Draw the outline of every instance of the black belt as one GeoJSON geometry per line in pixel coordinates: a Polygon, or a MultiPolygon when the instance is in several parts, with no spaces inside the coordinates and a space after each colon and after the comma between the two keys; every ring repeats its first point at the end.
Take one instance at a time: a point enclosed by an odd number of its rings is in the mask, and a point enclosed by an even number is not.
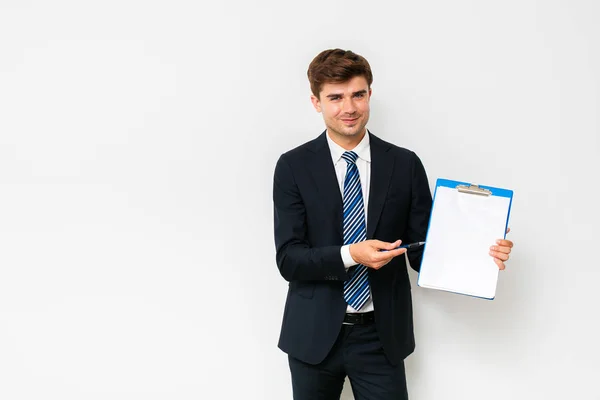
{"type": "Polygon", "coordinates": [[[344,323],[355,324],[361,325],[370,324],[374,322],[374,310],[369,312],[361,313],[346,313],[344,319],[344,323]]]}

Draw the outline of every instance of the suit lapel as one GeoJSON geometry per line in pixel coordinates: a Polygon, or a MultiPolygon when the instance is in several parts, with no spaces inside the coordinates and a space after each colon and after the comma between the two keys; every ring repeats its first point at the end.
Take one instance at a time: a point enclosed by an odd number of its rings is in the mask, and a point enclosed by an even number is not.
{"type": "Polygon", "coordinates": [[[323,206],[331,217],[333,225],[342,242],[343,240],[343,230],[342,211],[343,207],[341,195],[329,147],[327,144],[326,131],[314,141],[314,146],[310,147],[314,154],[314,162],[306,164],[308,168],[317,188],[319,200],[322,202],[323,206]]]}
{"type": "MultiPolygon", "coordinates": [[[[319,201],[323,202],[323,206],[332,217],[333,224],[339,237],[343,242],[343,223],[342,216],[343,202],[326,137],[325,131],[314,141],[314,145],[310,149],[314,154],[313,163],[306,163],[311,176],[317,188],[319,201]]],[[[367,238],[372,240],[386,199],[394,165],[394,158],[388,151],[390,146],[375,136],[370,133],[371,169],[367,223],[367,238]]]]}
{"type": "Polygon", "coordinates": [[[394,158],[388,151],[390,146],[375,136],[369,133],[370,137],[371,161],[370,191],[368,204],[367,239],[372,239],[378,223],[381,212],[385,203],[394,165],[394,158]]]}

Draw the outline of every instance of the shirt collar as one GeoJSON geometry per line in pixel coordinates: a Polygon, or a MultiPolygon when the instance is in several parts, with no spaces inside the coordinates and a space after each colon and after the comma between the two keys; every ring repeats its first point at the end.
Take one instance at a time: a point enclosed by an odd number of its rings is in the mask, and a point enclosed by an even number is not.
{"type": "MultiPolygon", "coordinates": [[[[357,154],[359,158],[365,161],[370,163],[371,161],[369,132],[367,131],[360,143],[353,149],[350,151],[354,151],[357,154]]],[[[343,154],[346,150],[332,140],[327,131],[326,136],[334,164],[338,162],[341,158],[343,154]]]]}

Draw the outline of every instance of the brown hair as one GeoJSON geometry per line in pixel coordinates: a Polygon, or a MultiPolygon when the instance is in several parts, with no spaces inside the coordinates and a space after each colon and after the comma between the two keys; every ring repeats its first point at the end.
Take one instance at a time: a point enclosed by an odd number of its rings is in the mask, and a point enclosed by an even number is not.
{"type": "Polygon", "coordinates": [[[364,76],[370,88],[373,78],[370,66],[365,58],[349,50],[335,49],[329,49],[322,52],[316,56],[310,64],[307,73],[311,88],[312,93],[318,98],[324,83],[340,83],[345,82],[357,76],[364,76]]]}

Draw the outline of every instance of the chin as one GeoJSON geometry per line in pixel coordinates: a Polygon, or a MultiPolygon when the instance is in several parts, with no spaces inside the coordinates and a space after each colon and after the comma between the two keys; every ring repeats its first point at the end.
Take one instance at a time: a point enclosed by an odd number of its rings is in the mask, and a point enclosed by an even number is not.
{"type": "Polygon", "coordinates": [[[363,132],[364,128],[360,128],[354,127],[350,130],[347,130],[343,131],[344,135],[349,136],[357,136],[363,132]]]}
{"type": "Polygon", "coordinates": [[[358,127],[360,126],[356,125],[351,127],[345,126],[338,126],[334,128],[329,126],[327,127],[338,135],[346,137],[354,137],[360,135],[364,130],[364,126],[362,127],[358,127]]]}

